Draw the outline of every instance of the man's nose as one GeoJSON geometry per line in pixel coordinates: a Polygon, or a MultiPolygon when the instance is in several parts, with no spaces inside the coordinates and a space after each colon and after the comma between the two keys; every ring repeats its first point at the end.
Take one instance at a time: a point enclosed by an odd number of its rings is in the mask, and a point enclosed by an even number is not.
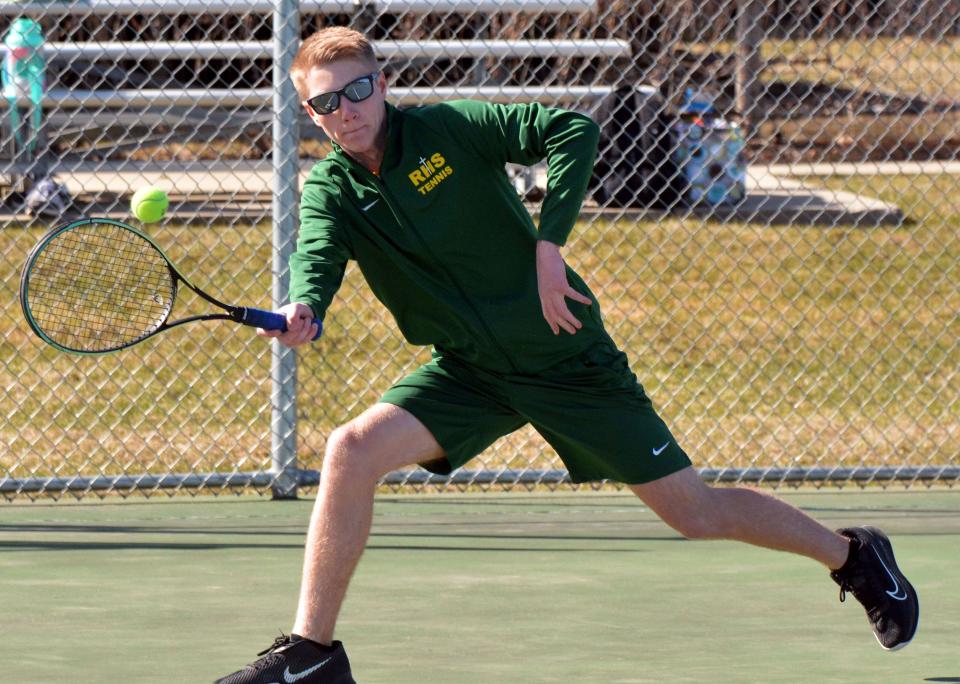
{"type": "Polygon", "coordinates": [[[358,113],[358,108],[356,103],[351,102],[348,98],[341,96],[340,101],[340,108],[341,116],[345,121],[356,117],[358,113]]]}

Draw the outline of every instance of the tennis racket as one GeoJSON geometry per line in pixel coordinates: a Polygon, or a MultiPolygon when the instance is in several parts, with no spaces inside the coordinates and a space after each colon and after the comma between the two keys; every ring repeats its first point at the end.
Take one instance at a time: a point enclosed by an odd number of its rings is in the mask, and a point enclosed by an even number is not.
{"type": "MultiPolygon", "coordinates": [[[[19,294],[24,315],[31,329],[43,340],[59,350],[81,354],[100,354],[124,349],[171,328],[197,320],[228,320],[269,330],[286,331],[286,318],[281,314],[254,308],[227,305],[199,289],[180,273],[156,243],[142,232],[121,222],[102,218],[83,218],[57,227],[44,235],[30,253],[22,271],[19,294]],[[179,285],[183,285],[224,312],[190,316],[170,321],[179,285]]],[[[320,321],[315,339],[320,336],[320,321]]]]}

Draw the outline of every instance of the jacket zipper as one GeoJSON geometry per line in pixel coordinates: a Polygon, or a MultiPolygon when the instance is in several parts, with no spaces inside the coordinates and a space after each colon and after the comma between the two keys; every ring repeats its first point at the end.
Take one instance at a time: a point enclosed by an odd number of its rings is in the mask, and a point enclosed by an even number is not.
{"type": "Polygon", "coordinates": [[[399,224],[412,232],[427,255],[433,260],[437,267],[453,285],[462,299],[470,309],[495,348],[504,358],[514,373],[520,372],[504,348],[497,339],[481,314],[459,283],[435,255],[422,235],[404,215],[388,190],[384,181],[380,176],[374,176],[385,202],[399,224]]]}

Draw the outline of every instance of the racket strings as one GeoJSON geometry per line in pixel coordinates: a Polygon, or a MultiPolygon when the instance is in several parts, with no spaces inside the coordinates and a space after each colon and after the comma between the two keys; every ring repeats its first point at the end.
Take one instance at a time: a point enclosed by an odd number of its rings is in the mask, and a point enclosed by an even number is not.
{"type": "Polygon", "coordinates": [[[164,323],[172,307],[177,288],[164,256],[149,242],[137,234],[122,227],[103,223],[89,223],[72,227],[54,236],[39,253],[30,271],[29,306],[34,323],[52,340],[61,346],[81,351],[105,351],[130,344],[153,332],[164,323]]]}

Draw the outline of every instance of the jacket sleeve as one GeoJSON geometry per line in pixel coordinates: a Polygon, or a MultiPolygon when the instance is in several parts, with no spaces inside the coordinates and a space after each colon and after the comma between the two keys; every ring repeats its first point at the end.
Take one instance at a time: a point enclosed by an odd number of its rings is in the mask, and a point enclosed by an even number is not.
{"type": "Polygon", "coordinates": [[[353,256],[346,233],[346,225],[339,207],[339,193],[333,185],[310,178],[305,184],[301,200],[299,237],[296,251],[289,259],[290,275],[290,301],[305,303],[310,307],[316,320],[322,321],[334,296],[341,285],[347,262],[353,256]]]}
{"type": "Polygon", "coordinates": [[[600,131],[599,126],[589,117],[573,111],[546,107],[539,103],[505,105],[470,101],[456,101],[446,105],[456,114],[450,118],[464,127],[459,139],[473,141],[476,153],[498,164],[511,163],[530,165],[546,159],[548,168],[546,194],[542,205],[539,230],[541,238],[561,245],[565,243],[578,217],[592,172],[600,131]]]}

